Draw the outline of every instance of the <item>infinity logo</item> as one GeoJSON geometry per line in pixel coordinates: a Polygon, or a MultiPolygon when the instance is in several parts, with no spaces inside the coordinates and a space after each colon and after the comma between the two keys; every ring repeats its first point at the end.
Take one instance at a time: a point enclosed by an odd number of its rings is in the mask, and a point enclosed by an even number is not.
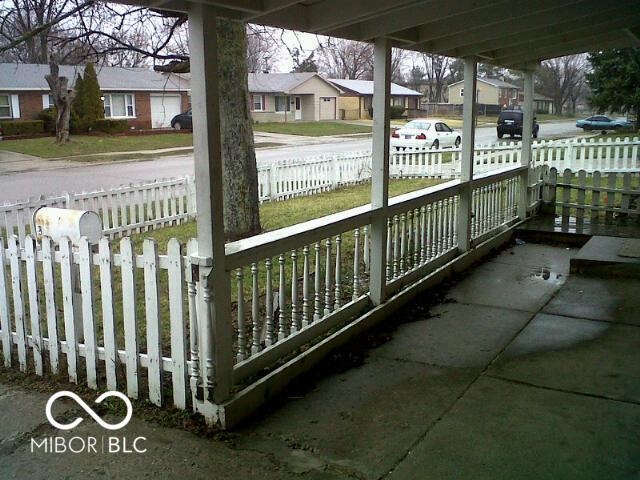
{"type": "Polygon", "coordinates": [[[50,397],[46,405],[46,415],[49,422],[56,428],[63,430],[70,430],[78,426],[84,420],[80,416],[70,423],[65,425],[56,421],[51,412],[53,403],[59,398],[64,397],[68,397],[72,399],[79,405],[102,427],[109,430],[117,430],[126,426],[132,417],[133,409],[131,402],[123,393],[115,391],[109,391],[102,394],[95,400],[95,403],[100,403],[105,399],[109,397],[116,397],[122,400],[127,405],[127,413],[124,419],[120,422],[116,424],[110,424],[102,420],[79,396],[72,392],[66,391],[60,391],[50,397]]]}

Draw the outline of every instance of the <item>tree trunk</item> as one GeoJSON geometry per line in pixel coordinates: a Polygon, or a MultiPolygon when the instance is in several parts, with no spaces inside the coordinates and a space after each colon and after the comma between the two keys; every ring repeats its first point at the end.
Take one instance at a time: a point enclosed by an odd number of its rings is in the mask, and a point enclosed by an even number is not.
{"type": "Polygon", "coordinates": [[[50,64],[50,74],[46,75],[45,78],[51,90],[51,94],[53,98],[57,113],[56,120],[56,143],[61,144],[66,144],[69,139],[69,130],[71,107],[72,102],[75,96],[75,92],[69,89],[68,82],[68,77],[59,77],[59,65],[51,59],[50,64]]]}
{"type": "Polygon", "coordinates": [[[220,19],[218,23],[218,54],[219,64],[218,68],[219,78],[222,157],[223,161],[224,209],[225,232],[228,239],[233,240],[257,234],[261,231],[259,212],[258,179],[253,136],[252,120],[249,110],[246,57],[246,31],[244,23],[220,19]]]}

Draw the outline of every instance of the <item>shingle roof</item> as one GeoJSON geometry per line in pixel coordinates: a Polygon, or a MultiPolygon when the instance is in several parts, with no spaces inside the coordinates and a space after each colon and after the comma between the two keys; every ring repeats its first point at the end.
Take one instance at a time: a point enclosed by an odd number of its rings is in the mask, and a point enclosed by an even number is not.
{"type": "MultiPolygon", "coordinates": [[[[188,91],[190,87],[189,81],[177,75],[161,73],[145,68],[97,67],[98,81],[102,90],[121,91],[188,91]]],[[[40,64],[0,63],[0,90],[39,90],[48,91],[49,88],[44,76],[49,73],[49,66],[40,64]]],[[[84,72],[84,67],[63,65],[60,69],[60,75],[68,77],[72,86],[78,74],[84,72]]]]}
{"type": "MultiPolygon", "coordinates": [[[[373,95],[373,81],[367,80],[336,79],[335,79],[329,79],[329,81],[342,88],[352,91],[361,95],[373,95]]],[[[391,86],[391,95],[422,96],[420,92],[392,83],[391,86]]]]}
{"type": "Polygon", "coordinates": [[[316,76],[324,81],[327,81],[315,72],[306,72],[302,73],[248,73],[248,88],[250,92],[271,93],[286,93],[305,82],[312,77],[316,76]]]}
{"type": "MultiPolygon", "coordinates": [[[[477,81],[485,83],[497,87],[512,88],[521,89],[517,86],[500,79],[489,78],[479,77],[478,76],[477,81]]],[[[448,87],[462,83],[465,80],[460,80],[460,81],[449,84],[448,87]]]]}

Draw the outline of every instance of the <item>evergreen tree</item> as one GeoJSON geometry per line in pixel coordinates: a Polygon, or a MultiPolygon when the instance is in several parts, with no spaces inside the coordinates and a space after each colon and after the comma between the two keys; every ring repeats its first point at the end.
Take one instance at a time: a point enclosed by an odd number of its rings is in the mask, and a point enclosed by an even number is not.
{"type": "Polygon", "coordinates": [[[585,76],[593,95],[588,99],[592,105],[601,110],[609,110],[623,112],[633,112],[636,116],[636,129],[640,129],[640,48],[627,48],[625,49],[612,49],[591,53],[588,58],[593,70],[585,76]]]}
{"type": "Polygon", "coordinates": [[[82,113],[83,109],[84,85],[84,81],[82,75],[78,73],[74,86],[75,96],[72,103],[70,116],[74,131],[86,131],[86,127],[83,122],[83,117],[82,113]]]}
{"type": "Polygon", "coordinates": [[[104,118],[104,108],[101,96],[100,88],[97,77],[96,71],[91,63],[87,63],[84,72],[84,77],[79,74],[75,84],[76,96],[74,100],[72,113],[75,118],[77,131],[87,131],[91,129],[96,120],[104,118]]]}

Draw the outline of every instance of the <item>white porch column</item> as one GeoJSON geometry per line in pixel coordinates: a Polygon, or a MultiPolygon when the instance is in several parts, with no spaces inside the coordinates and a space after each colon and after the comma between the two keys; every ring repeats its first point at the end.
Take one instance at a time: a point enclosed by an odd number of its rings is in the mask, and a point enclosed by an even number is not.
{"type": "Polygon", "coordinates": [[[218,78],[217,69],[217,32],[216,9],[200,3],[189,3],[189,34],[194,153],[196,191],[198,254],[193,260],[198,266],[199,294],[198,311],[199,333],[202,367],[202,375],[206,399],[219,403],[228,398],[231,387],[232,359],[231,336],[230,288],[229,273],[225,268],[225,243],[223,221],[223,197],[218,78]]]}
{"type": "Polygon", "coordinates": [[[457,224],[458,246],[459,250],[464,252],[470,249],[471,243],[472,186],[474,158],[475,131],[477,79],[477,61],[475,57],[466,57],[464,61],[463,127],[461,150],[461,166],[460,179],[462,184],[457,214],[457,224]]]}
{"type": "MultiPolygon", "coordinates": [[[[523,114],[522,139],[521,144],[521,165],[530,167],[532,154],[531,150],[532,146],[533,122],[534,112],[533,105],[534,87],[533,70],[524,70],[524,91],[523,114]]],[[[527,171],[520,176],[520,193],[518,205],[518,216],[521,220],[526,218],[529,199],[528,192],[529,172],[527,171]]]]}
{"type": "Polygon", "coordinates": [[[370,297],[375,306],[386,301],[386,266],[387,220],[389,170],[390,107],[391,51],[391,46],[388,40],[384,38],[376,38],[374,46],[374,71],[373,122],[372,169],[371,201],[372,209],[380,211],[372,218],[371,231],[370,297]]]}

